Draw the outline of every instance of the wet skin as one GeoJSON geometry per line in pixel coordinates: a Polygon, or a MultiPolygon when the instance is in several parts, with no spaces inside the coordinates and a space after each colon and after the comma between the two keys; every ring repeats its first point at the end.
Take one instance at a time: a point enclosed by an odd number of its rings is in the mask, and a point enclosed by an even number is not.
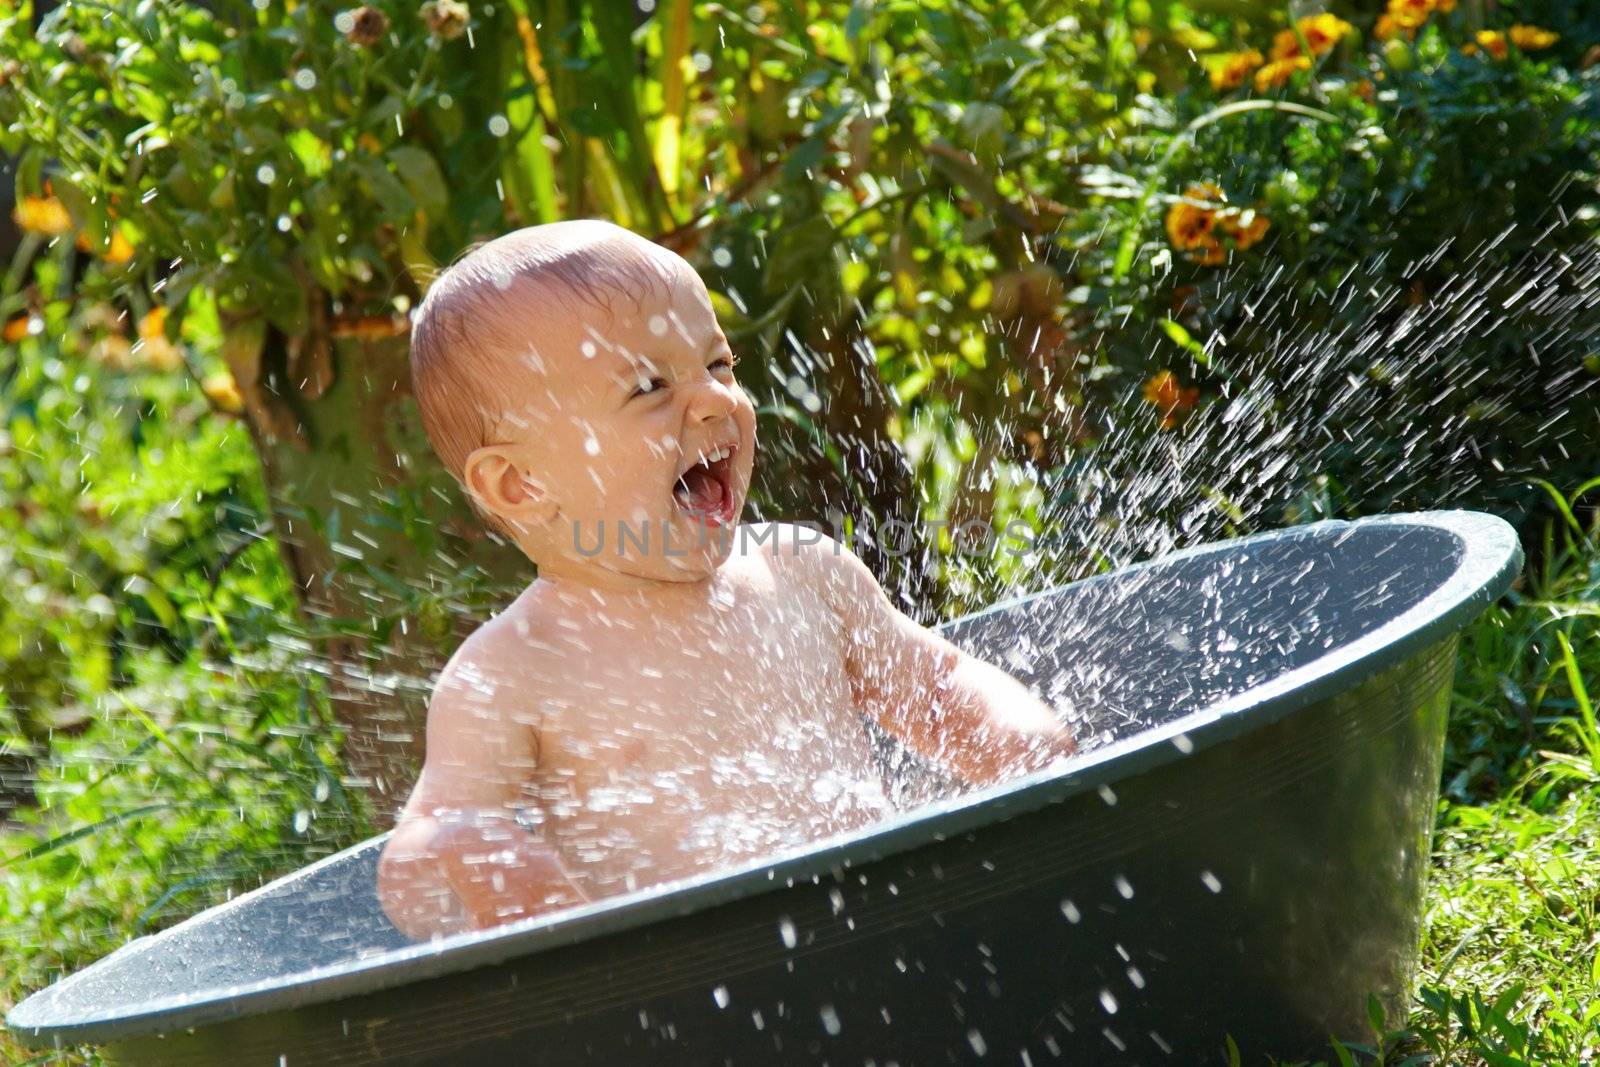
{"type": "Polygon", "coordinates": [[[570,315],[525,315],[531,356],[506,370],[507,394],[526,399],[500,426],[501,440],[472,454],[464,481],[481,503],[510,525],[541,575],[512,605],[470,637],[441,675],[429,710],[426,764],[379,865],[379,898],[398,927],[415,938],[479,928],[717,868],[869,825],[891,812],[862,720],[865,716],[968,783],[987,784],[1065,758],[1076,750],[1055,714],[1006,672],[968,656],[894,609],[864,565],[844,546],[787,525],[738,528],[756,451],[754,406],[733,378],[727,346],[698,277],[684,263],[668,293],[629,300],[600,328],[570,315]],[[686,493],[678,477],[707,456],[723,458],[688,479],[698,491],[686,493]],[[621,522],[635,533],[618,550],[621,522]]]}

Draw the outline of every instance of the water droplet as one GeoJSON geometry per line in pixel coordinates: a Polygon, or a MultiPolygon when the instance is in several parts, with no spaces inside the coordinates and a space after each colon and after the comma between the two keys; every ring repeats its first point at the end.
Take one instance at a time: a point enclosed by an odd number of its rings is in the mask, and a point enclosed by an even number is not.
{"type": "Polygon", "coordinates": [[[1186,755],[1191,754],[1194,750],[1194,744],[1191,738],[1185,733],[1179,733],[1171,739],[1174,746],[1181,753],[1186,755]]]}
{"type": "Polygon", "coordinates": [[[1099,995],[1099,1000],[1102,1007],[1108,1014],[1114,1014],[1118,1011],[1119,1007],[1118,1003],[1110,990],[1106,988],[1101,988],[1099,995]]]}
{"type": "Polygon", "coordinates": [[[648,321],[648,329],[653,336],[660,337],[665,336],[668,331],[669,327],[667,320],[662,315],[652,315],[648,321]]]}
{"type": "Polygon", "coordinates": [[[584,358],[588,359],[594,357],[597,353],[597,346],[591,341],[585,340],[580,345],[580,351],[584,358]]]}
{"type": "Polygon", "coordinates": [[[1222,883],[1209,869],[1201,873],[1200,878],[1203,884],[1213,893],[1220,893],[1222,889],[1222,883]]]}
{"type": "Polygon", "coordinates": [[[726,986],[718,985],[712,992],[712,999],[718,1008],[726,1008],[730,1001],[729,992],[726,986]]]}
{"type": "Polygon", "coordinates": [[[1130,883],[1124,876],[1119,874],[1114,878],[1114,884],[1117,891],[1124,899],[1132,899],[1134,895],[1134,890],[1130,883]]]}
{"type": "Polygon", "coordinates": [[[591,436],[585,440],[584,447],[587,454],[591,456],[598,456],[601,451],[601,446],[598,438],[591,436]]]}
{"type": "Polygon", "coordinates": [[[976,1055],[982,1056],[986,1054],[987,1050],[987,1045],[983,1036],[979,1030],[974,1028],[968,1030],[967,1035],[968,1042],[976,1055]]]}
{"type": "Polygon", "coordinates": [[[308,68],[302,68],[293,74],[293,81],[297,88],[307,91],[315,88],[318,80],[314,71],[308,68]]]}
{"type": "Polygon", "coordinates": [[[489,118],[487,125],[489,132],[496,137],[502,137],[506,136],[510,129],[510,124],[505,116],[497,113],[489,118]]]}
{"type": "Polygon", "coordinates": [[[826,1032],[831,1036],[836,1036],[842,1031],[841,1023],[833,1004],[823,1005],[819,1012],[822,1024],[826,1032]]]}
{"type": "Polygon", "coordinates": [[[733,261],[732,253],[728,249],[719,247],[713,250],[711,257],[713,262],[717,267],[725,269],[730,266],[733,261]]]}
{"type": "Polygon", "coordinates": [[[1110,786],[1102,784],[1098,789],[1099,797],[1109,806],[1115,806],[1118,800],[1117,796],[1110,786]]]}
{"type": "Polygon", "coordinates": [[[1070,899],[1063,899],[1060,904],[1061,911],[1065,918],[1071,923],[1075,924],[1079,922],[1081,918],[1081,913],[1075,903],[1070,899]]]}
{"type": "Polygon", "coordinates": [[[1126,973],[1131,984],[1137,989],[1143,989],[1145,985],[1145,980],[1141,972],[1135,966],[1129,966],[1126,973]]]}
{"type": "Polygon", "coordinates": [[[310,819],[310,812],[305,809],[298,809],[293,816],[293,829],[296,834],[304,834],[308,828],[310,819]]]}
{"type": "Polygon", "coordinates": [[[794,924],[787,916],[780,920],[778,928],[780,937],[786,948],[792,949],[796,947],[797,941],[797,932],[794,924]]]}
{"type": "Polygon", "coordinates": [[[258,167],[255,175],[258,181],[263,184],[271,184],[275,181],[276,175],[275,168],[269,163],[263,163],[258,167]]]}

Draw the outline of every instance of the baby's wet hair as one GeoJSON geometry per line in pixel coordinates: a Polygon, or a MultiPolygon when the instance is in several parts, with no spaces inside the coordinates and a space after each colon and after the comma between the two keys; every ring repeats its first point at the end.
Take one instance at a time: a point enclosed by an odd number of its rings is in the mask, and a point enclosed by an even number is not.
{"type": "Polygon", "coordinates": [[[619,226],[599,220],[578,220],[527,227],[469,247],[437,275],[412,317],[410,357],[413,388],[427,435],[445,467],[464,484],[466,460],[476,449],[492,443],[506,409],[506,359],[527,359],[527,338],[512,314],[519,300],[548,302],[569,314],[612,316],[618,298],[638,300],[645,291],[666,292],[677,272],[693,270],[675,254],[619,226]]]}

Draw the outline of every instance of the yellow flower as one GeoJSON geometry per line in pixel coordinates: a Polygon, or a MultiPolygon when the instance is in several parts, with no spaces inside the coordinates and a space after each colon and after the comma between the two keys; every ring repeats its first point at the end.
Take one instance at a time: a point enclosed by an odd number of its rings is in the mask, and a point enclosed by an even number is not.
{"type": "Polygon", "coordinates": [[[13,211],[13,219],[22,230],[51,237],[59,236],[71,230],[73,224],[70,215],[60,200],[51,195],[37,197],[24,195],[19,199],[13,211]]]}
{"type": "Polygon", "coordinates": [[[1264,62],[1264,58],[1258,49],[1250,49],[1243,51],[1225,53],[1211,59],[1209,74],[1211,86],[1216,91],[1221,92],[1233,89],[1242,84],[1247,76],[1264,62]]]}
{"type": "Polygon", "coordinates": [[[1255,72],[1254,83],[1257,91],[1262,92],[1285,85],[1295,73],[1311,69],[1311,59],[1305,56],[1295,56],[1270,62],[1255,72]]]}
{"type": "Polygon", "coordinates": [[[1480,31],[1475,35],[1476,47],[1469,45],[1463,47],[1463,52],[1470,54],[1475,53],[1480,47],[1498,61],[1506,58],[1508,54],[1508,45],[1504,34],[1500,31],[1480,31]]]}
{"type": "Polygon", "coordinates": [[[1271,57],[1275,60],[1288,59],[1302,54],[1300,38],[1302,35],[1313,56],[1321,56],[1333,48],[1354,28],[1348,23],[1329,12],[1302,18],[1296,22],[1296,30],[1281,30],[1275,37],[1271,57]]]}
{"type": "Polygon", "coordinates": [[[1385,13],[1398,26],[1409,33],[1413,33],[1420,28],[1438,7],[1436,0],[1388,0],[1385,13]]]}
{"type": "Polygon", "coordinates": [[[1415,36],[1415,29],[1401,24],[1388,14],[1379,16],[1374,28],[1374,37],[1381,41],[1387,41],[1403,34],[1409,38],[1415,36]]]}
{"type": "Polygon", "coordinates": [[[1520,51],[1533,51],[1549,48],[1559,40],[1559,34],[1531,25],[1517,24],[1510,27],[1509,38],[1520,51]]]}
{"type": "Polygon", "coordinates": [[[1161,428],[1170,429],[1177,424],[1178,416],[1194,407],[1199,398],[1199,390],[1195,387],[1182,387],[1177,378],[1170,370],[1163,370],[1152,376],[1142,388],[1143,398],[1158,409],[1162,416],[1161,428]]]}
{"type": "Polygon", "coordinates": [[[223,411],[236,414],[243,410],[243,399],[234,378],[230,372],[223,370],[206,376],[201,383],[202,392],[214,406],[223,411]]]}

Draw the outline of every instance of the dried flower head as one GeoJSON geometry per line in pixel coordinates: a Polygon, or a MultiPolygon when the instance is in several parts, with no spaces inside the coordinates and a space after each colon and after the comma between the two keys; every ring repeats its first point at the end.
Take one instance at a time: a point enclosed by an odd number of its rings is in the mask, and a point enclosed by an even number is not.
{"type": "Polygon", "coordinates": [[[379,8],[369,5],[364,5],[349,12],[349,24],[345,34],[346,39],[357,46],[370,47],[379,43],[388,31],[390,24],[388,16],[379,8]]]}
{"type": "Polygon", "coordinates": [[[418,10],[430,33],[442,40],[453,40],[465,33],[470,17],[469,7],[460,0],[427,0],[418,10]]]}

